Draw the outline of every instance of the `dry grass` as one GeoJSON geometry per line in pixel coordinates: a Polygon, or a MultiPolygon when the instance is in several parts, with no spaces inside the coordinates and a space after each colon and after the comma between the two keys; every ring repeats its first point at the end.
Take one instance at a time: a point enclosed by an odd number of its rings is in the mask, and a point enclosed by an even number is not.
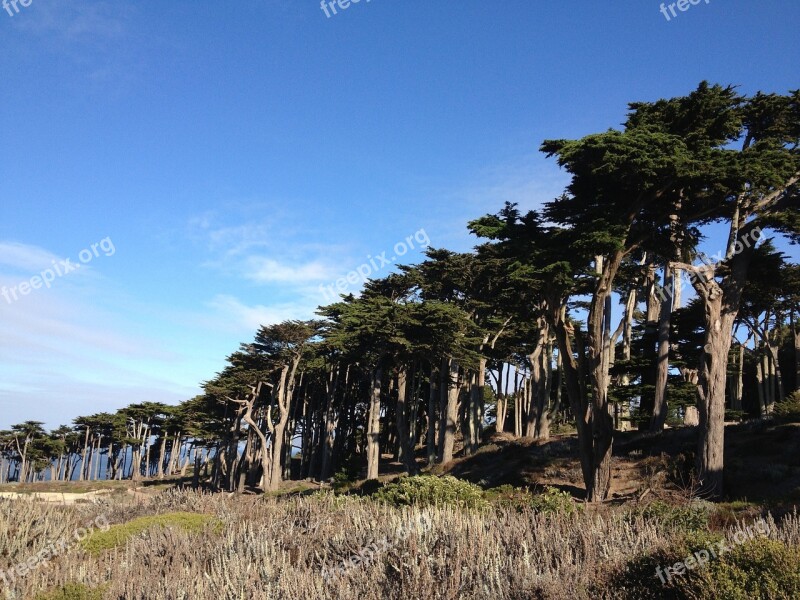
{"type": "MultiPolygon", "coordinates": [[[[105,599],[199,600],[356,598],[371,599],[565,599],[614,598],[612,580],[632,558],[667,546],[677,534],[650,520],[629,517],[623,510],[552,517],[501,509],[487,513],[463,512],[450,508],[392,508],[366,499],[320,495],[282,499],[268,497],[215,495],[170,491],[145,504],[124,504],[117,501],[62,507],[23,501],[0,501],[0,569],[8,569],[102,514],[111,523],[127,523],[139,517],[182,511],[212,515],[224,525],[188,531],[180,527],[155,527],[136,532],[117,547],[93,556],[77,546],[56,557],[0,593],[3,598],[33,598],[41,592],[74,583],[101,590],[105,599]],[[360,552],[367,545],[387,541],[369,564],[359,564],[325,582],[321,572],[360,552]]],[[[795,515],[780,529],[780,540],[800,546],[800,521],[795,515]]],[[[661,597],[654,579],[652,598],[661,597]]]]}

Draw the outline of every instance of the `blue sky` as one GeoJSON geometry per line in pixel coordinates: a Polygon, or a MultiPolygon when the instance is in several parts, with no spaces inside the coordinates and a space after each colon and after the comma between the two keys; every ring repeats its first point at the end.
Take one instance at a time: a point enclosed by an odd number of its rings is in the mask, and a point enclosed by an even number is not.
{"type": "MultiPolygon", "coordinates": [[[[259,323],[309,317],[325,298],[319,290],[384,251],[392,257],[395,244],[423,229],[432,246],[464,250],[472,245],[464,223],[511,200],[531,208],[559,194],[567,180],[563,172],[536,151],[543,138],[577,137],[620,125],[628,102],[686,94],[702,80],[741,85],[742,91],[786,91],[800,86],[800,52],[796,43],[800,6],[795,0],[709,0],[667,21],[654,0],[536,2],[511,0],[496,1],[364,0],[327,18],[316,0],[245,0],[234,3],[180,0],[158,2],[33,0],[28,7],[0,11],[0,286],[18,286],[63,260],[92,257],[78,268],[10,303],[0,297],[0,429],[32,417],[54,427],[77,416],[147,400],[175,403],[199,392],[198,384],[223,367],[225,356],[252,337],[259,323]],[[113,252],[90,252],[102,239],[113,252]]],[[[420,257],[417,243],[402,260],[411,263],[420,257]]]]}

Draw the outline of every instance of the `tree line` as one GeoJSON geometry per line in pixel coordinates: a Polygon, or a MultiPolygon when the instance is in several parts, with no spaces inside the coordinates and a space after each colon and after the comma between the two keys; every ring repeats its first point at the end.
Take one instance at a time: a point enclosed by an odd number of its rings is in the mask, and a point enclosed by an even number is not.
{"type": "Polygon", "coordinates": [[[800,93],[741,95],[735,88],[702,83],[687,96],[630,104],[624,126],[574,140],[545,140],[540,149],[571,175],[565,193],[536,210],[523,212],[513,203],[467,224],[478,243],[470,253],[428,248],[424,261],[367,283],[361,293],[318,308],[317,319],[266,325],[227,359],[226,367],[203,385],[203,393],[174,407],[148,402],[86,417],[48,433],[34,420],[0,433],[0,481],[144,478],[191,472],[221,490],[274,489],[288,478],[328,481],[336,472],[376,479],[388,457],[408,472],[475,452],[489,433],[547,439],[553,430],[576,432],[587,500],[603,501],[609,493],[614,433],[627,428],[656,431],[698,414],[696,472],[702,493],[715,498],[723,493],[725,419],[767,416],[800,385],[800,267],[773,245],[777,236],[800,243],[800,151],[800,93]],[[714,259],[698,251],[708,231],[727,232],[714,259]]]}

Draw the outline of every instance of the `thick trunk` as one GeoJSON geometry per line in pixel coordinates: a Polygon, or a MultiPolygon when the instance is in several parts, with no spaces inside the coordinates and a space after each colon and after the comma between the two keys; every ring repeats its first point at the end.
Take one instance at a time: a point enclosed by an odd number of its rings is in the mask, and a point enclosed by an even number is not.
{"type": "Polygon", "coordinates": [[[572,411],[576,419],[581,467],[584,481],[586,485],[588,499],[593,485],[594,448],[592,442],[592,410],[587,393],[585,383],[583,354],[584,352],[582,339],[575,339],[575,333],[571,324],[567,322],[565,307],[562,307],[550,314],[550,323],[555,333],[561,359],[561,369],[563,373],[563,377],[572,411]]]}
{"type": "Polygon", "coordinates": [[[609,383],[609,364],[611,336],[610,313],[608,302],[611,292],[611,286],[622,258],[623,253],[619,252],[605,260],[598,262],[598,281],[590,305],[588,320],[588,359],[591,382],[591,427],[593,447],[592,452],[592,478],[587,484],[588,500],[592,502],[605,500],[609,492],[611,480],[611,462],[613,438],[613,421],[609,409],[607,392],[609,383]]]}
{"type": "Polygon", "coordinates": [[[427,461],[430,467],[435,463],[436,451],[436,430],[435,423],[437,422],[436,415],[436,408],[438,393],[435,383],[437,379],[437,375],[434,360],[431,361],[429,384],[429,396],[427,416],[427,461]]]}
{"type": "Polygon", "coordinates": [[[458,383],[459,365],[453,358],[447,360],[447,377],[445,401],[441,417],[439,441],[439,449],[438,462],[443,463],[447,463],[453,460],[455,440],[455,436],[457,428],[459,387],[458,383]]]}
{"type": "Polygon", "coordinates": [[[642,343],[645,362],[646,366],[642,374],[642,383],[644,388],[641,395],[638,429],[645,430],[649,428],[653,414],[655,402],[654,394],[656,379],[656,355],[655,351],[658,335],[658,318],[661,306],[657,288],[655,267],[651,265],[648,275],[646,284],[648,289],[644,332],[642,336],[642,343]],[[652,368],[648,366],[652,364],[652,368]]]}
{"type": "Polygon", "coordinates": [[[335,407],[335,402],[336,392],[338,387],[339,375],[340,370],[338,366],[333,368],[328,383],[327,404],[325,416],[325,429],[322,450],[322,461],[320,473],[320,480],[325,481],[330,477],[332,456],[334,445],[337,422],[335,407]]]}
{"type": "Polygon", "coordinates": [[[698,388],[700,393],[699,412],[700,422],[699,426],[700,436],[698,447],[698,474],[702,492],[710,497],[720,497],[723,489],[725,390],[728,357],[731,341],[731,332],[735,315],[722,314],[722,295],[713,298],[706,302],[706,328],[704,352],[699,373],[698,388]]]}
{"type": "Polygon", "coordinates": [[[480,440],[480,407],[483,397],[483,388],[484,384],[486,359],[481,357],[478,369],[472,376],[470,380],[469,402],[467,412],[467,438],[465,446],[465,450],[468,455],[472,455],[477,451],[480,440]]]}
{"type": "Polygon", "coordinates": [[[495,429],[497,433],[502,433],[505,428],[505,423],[507,411],[507,398],[503,388],[503,379],[505,363],[499,363],[497,379],[498,383],[496,397],[496,418],[495,429]]]}
{"type": "Polygon", "coordinates": [[[794,312],[793,313],[792,322],[794,345],[795,369],[795,378],[794,382],[795,390],[800,390],[800,325],[794,312]]]}
{"type": "Polygon", "coordinates": [[[664,296],[661,303],[658,327],[656,375],[653,414],[650,425],[651,431],[663,431],[668,412],[667,399],[667,390],[669,366],[670,323],[671,319],[673,294],[675,279],[674,275],[670,277],[670,269],[668,265],[664,269],[664,296]]]}
{"type": "Polygon", "coordinates": [[[542,376],[539,389],[537,393],[538,411],[538,417],[536,425],[535,436],[538,439],[547,440],[550,436],[549,430],[550,414],[550,400],[552,384],[552,342],[548,341],[540,358],[542,365],[542,376]]]}
{"type": "Polygon", "coordinates": [[[408,416],[407,395],[408,378],[406,368],[402,367],[398,372],[397,383],[397,392],[396,419],[398,459],[406,468],[410,472],[412,471],[411,464],[413,460],[413,451],[409,446],[408,416]]]}
{"type": "MultiPolygon", "coordinates": [[[[697,472],[700,483],[700,492],[710,498],[721,498],[723,494],[723,481],[725,418],[725,391],[729,355],[733,326],[738,313],[742,292],[746,283],[748,268],[755,249],[754,245],[742,244],[742,251],[727,258],[728,271],[719,284],[715,279],[715,268],[698,269],[689,265],[679,265],[693,272],[692,283],[704,306],[705,341],[698,376],[699,414],[700,418],[697,460],[697,472]]],[[[746,241],[752,233],[755,221],[737,230],[737,239],[746,241]]]]}
{"type": "Polygon", "coordinates": [[[367,438],[367,480],[377,479],[379,474],[380,446],[380,423],[382,367],[378,366],[374,370],[372,375],[371,386],[369,410],[367,418],[368,425],[366,434],[367,438]]]}
{"type": "Polygon", "coordinates": [[[779,359],[779,346],[771,342],[768,344],[772,365],[772,374],[774,381],[774,400],[777,402],[781,402],[785,399],[783,380],[780,368],[779,359]]]}
{"type": "Polygon", "coordinates": [[[542,378],[542,371],[540,358],[543,351],[543,341],[541,336],[534,350],[529,357],[529,361],[531,365],[530,382],[531,395],[532,397],[528,403],[524,434],[526,438],[531,438],[535,437],[539,420],[541,416],[540,399],[540,389],[542,378]]]}
{"type": "Polygon", "coordinates": [[[268,489],[275,490],[279,488],[283,478],[283,468],[282,468],[284,440],[288,418],[288,413],[285,417],[282,413],[281,419],[275,426],[273,433],[272,444],[272,456],[269,462],[270,474],[268,489]]]}

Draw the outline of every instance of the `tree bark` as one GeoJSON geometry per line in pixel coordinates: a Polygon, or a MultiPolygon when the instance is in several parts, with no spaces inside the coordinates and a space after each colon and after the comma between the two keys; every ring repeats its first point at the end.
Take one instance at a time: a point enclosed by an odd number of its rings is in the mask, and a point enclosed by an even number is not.
{"type": "Polygon", "coordinates": [[[446,394],[446,400],[441,417],[439,441],[439,451],[438,462],[443,463],[447,463],[453,461],[455,439],[455,435],[457,428],[459,387],[458,383],[459,365],[452,357],[447,360],[448,372],[446,394]]]}
{"type": "Polygon", "coordinates": [[[429,394],[427,422],[427,460],[429,467],[435,463],[436,453],[436,436],[435,425],[437,421],[436,416],[436,408],[438,395],[435,383],[437,379],[436,369],[434,360],[431,360],[429,383],[429,394]]]}
{"type": "Polygon", "coordinates": [[[370,406],[369,404],[367,435],[367,480],[373,480],[378,478],[379,472],[380,446],[380,421],[381,399],[381,388],[383,369],[379,364],[373,371],[371,383],[370,406]]]}
{"type": "Polygon", "coordinates": [[[667,391],[669,367],[669,354],[670,326],[675,280],[674,271],[671,272],[669,265],[664,266],[664,295],[661,299],[660,313],[658,327],[656,375],[653,414],[650,425],[651,431],[659,431],[663,430],[668,414],[667,397],[667,391]]]}

